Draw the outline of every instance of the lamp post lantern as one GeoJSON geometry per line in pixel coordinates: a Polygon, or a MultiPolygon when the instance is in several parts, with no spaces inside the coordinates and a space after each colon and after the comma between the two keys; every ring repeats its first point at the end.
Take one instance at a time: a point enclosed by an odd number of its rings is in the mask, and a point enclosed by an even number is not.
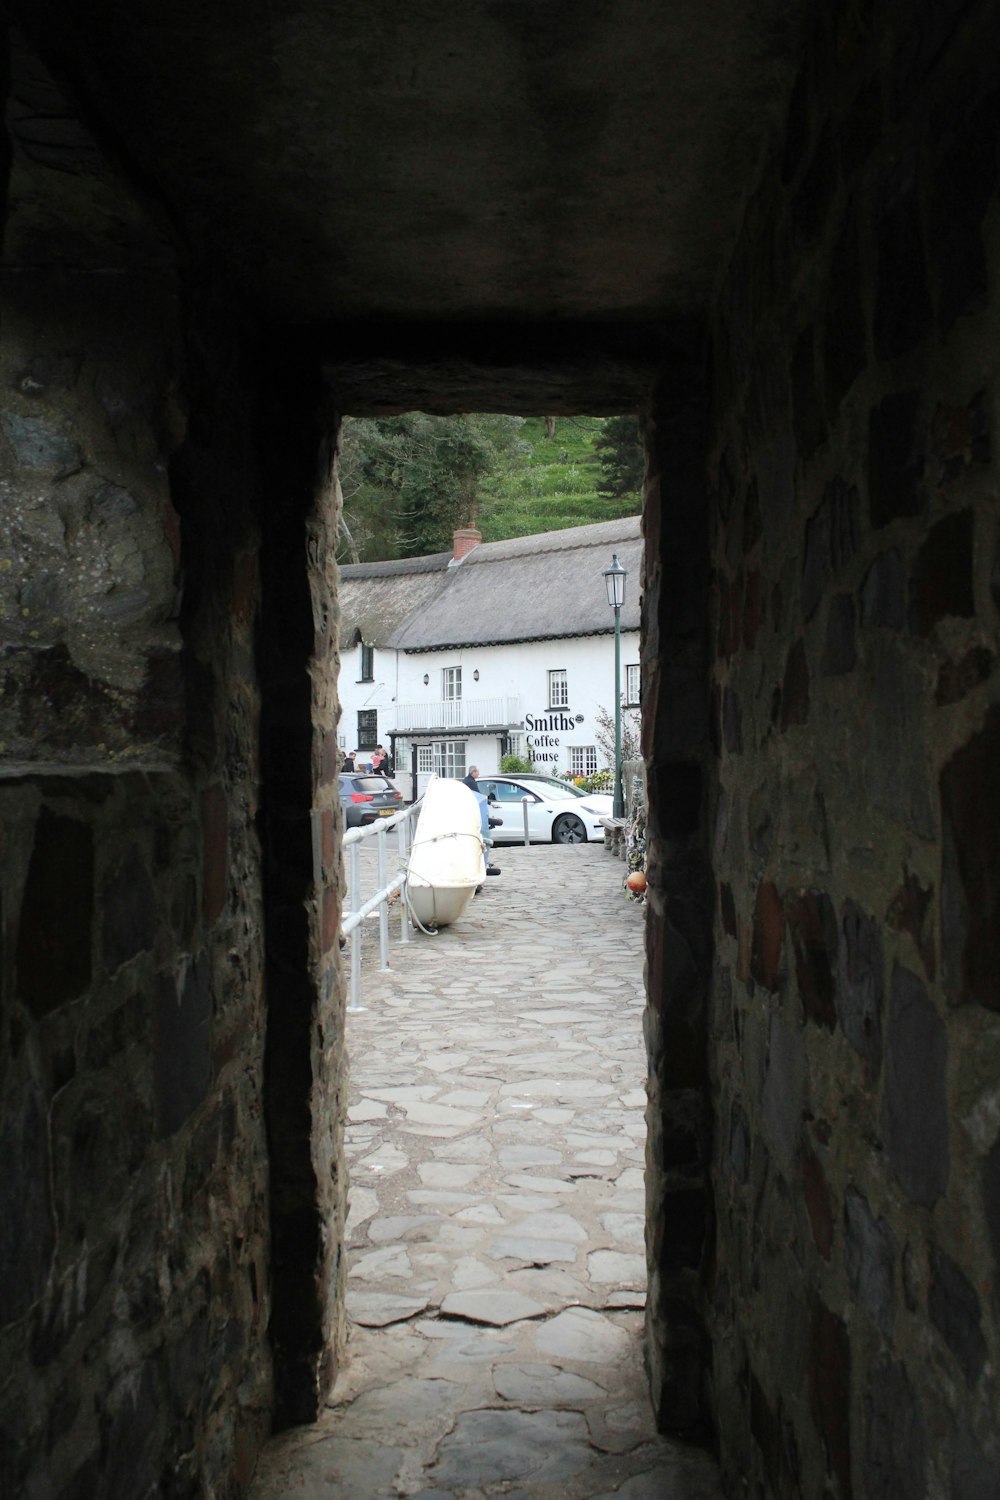
{"type": "Polygon", "coordinates": [[[624,815],[624,803],[622,781],[620,637],[620,613],[624,602],[627,571],[620,563],[615,552],[610,567],[603,572],[607,590],[608,603],[614,610],[615,676],[614,704],[615,710],[615,776],[613,802],[613,816],[621,819],[624,815]]]}

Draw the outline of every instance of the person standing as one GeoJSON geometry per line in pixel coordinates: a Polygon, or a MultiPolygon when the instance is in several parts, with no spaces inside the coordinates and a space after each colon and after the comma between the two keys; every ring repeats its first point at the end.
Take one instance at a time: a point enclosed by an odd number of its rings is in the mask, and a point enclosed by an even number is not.
{"type": "Polygon", "coordinates": [[[342,772],[348,773],[352,773],[356,771],[356,764],[353,751],[349,753],[345,753],[341,768],[342,772]]]}
{"type": "Polygon", "coordinates": [[[378,744],[372,757],[370,765],[370,770],[372,774],[376,774],[388,779],[389,775],[388,759],[382,746],[378,744]]]}
{"type": "Polygon", "coordinates": [[[479,788],[477,779],[479,772],[478,766],[472,765],[469,769],[468,773],[462,780],[464,785],[468,787],[475,793],[479,793],[479,788]]]}

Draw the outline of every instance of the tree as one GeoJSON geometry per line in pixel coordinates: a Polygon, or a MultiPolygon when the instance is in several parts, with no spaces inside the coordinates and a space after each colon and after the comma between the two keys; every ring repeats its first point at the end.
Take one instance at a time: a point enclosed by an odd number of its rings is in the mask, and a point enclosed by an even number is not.
{"type": "Polygon", "coordinates": [[[484,480],[502,470],[516,447],[520,418],[471,414],[448,419],[415,412],[391,418],[345,420],[338,466],[343,496],[344,535],[352,540],[351,556],[367,560],[416,556],[449,548],[455,527],[476,523],[484,480]]]}
{"type": "MultiPolygon", "coordinates": [[[[623,706],[621,716],[622,762],[641,759],[641,724],[639,712],[634,709],[628,709],[623,706]]],[[[602,757],[605,766],[613,769],[615,765],[615,716],[603,707],[598,707],[595,713],[597,747],[602,757]]]]}
{"type": "Polygon", "coordinates": [[[641,497],[644,475],[645,460],[638,420],[635,415],[620,415],[606,418],[600,437],[594,443],[600,459],[601,479],[598,485],[598,493],[609,498],[641,497]]]}

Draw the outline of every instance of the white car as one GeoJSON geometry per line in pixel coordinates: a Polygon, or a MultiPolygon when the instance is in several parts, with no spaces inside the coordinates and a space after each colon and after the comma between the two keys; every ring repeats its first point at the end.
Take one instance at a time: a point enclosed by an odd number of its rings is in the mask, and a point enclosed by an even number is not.
{"type": "Polygon", "coordinates": [[[604,841],[605,831],[600,818],[612,816],[613,797],[602,793],[583,793],[580,788],[559,779],[526,774],[522,776],[509,775],[479,776],[477,780],[481,792],[492,799],[493,816],[503,819],[502,825],[491,830],[494,844],[524,842],[524,807],[527,802],[529,836],[530,840],[571,844],[587,841],[604,841]]]}

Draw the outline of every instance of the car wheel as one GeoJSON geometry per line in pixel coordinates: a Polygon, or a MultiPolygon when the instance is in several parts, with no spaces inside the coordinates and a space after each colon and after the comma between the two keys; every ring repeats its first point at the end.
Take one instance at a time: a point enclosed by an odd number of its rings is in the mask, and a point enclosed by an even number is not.
{"type": "Polygon", "coordinates": [[[572,815],[563,815],[558,818],[553,827],[553,841],[560,844],[576,844],[587,840],[586,827],[579,817],[572,815]]]}

